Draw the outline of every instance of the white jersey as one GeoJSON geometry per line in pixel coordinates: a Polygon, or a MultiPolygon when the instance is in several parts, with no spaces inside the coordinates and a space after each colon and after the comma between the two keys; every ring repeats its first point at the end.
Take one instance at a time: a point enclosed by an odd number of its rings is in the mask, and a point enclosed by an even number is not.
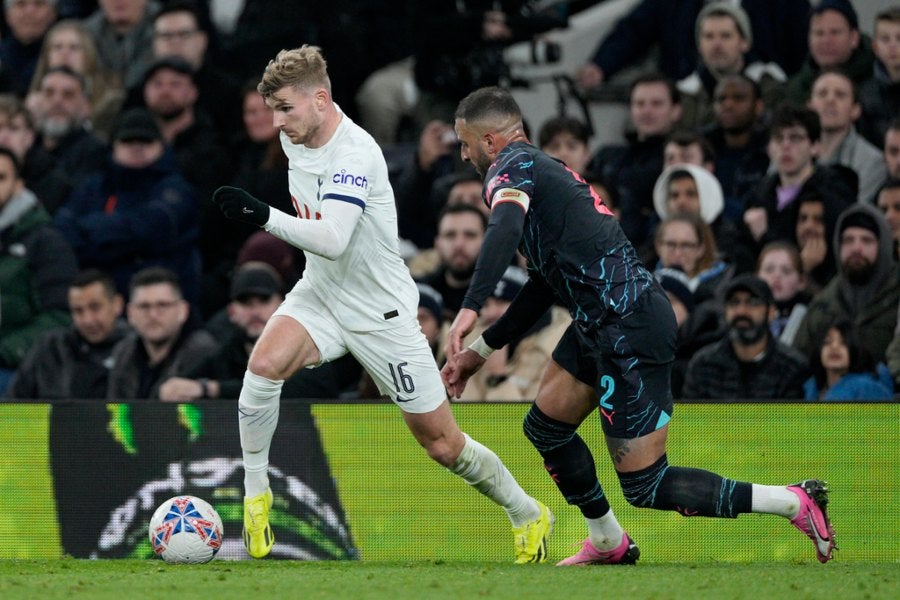
{"type": "Polygon", "coordinates": [[[294,144],[282,132],[281,143],[289,162],[289,186],[292,202],[299,218],[308,219],[321,218],[320,209],[323,202],[343,201],[358,205],[364,210],[345,251],[333,261],[306,251],[306,268],[297,286],[311,288],[329,308],[340,325],[351,331],[377,330],[392,327],[398,322],[417,317],[418,291],[399,252],[396,205],[382,151],[372,137],[344,114],[333,136],[323,147],[313,149],[294,144]]]}

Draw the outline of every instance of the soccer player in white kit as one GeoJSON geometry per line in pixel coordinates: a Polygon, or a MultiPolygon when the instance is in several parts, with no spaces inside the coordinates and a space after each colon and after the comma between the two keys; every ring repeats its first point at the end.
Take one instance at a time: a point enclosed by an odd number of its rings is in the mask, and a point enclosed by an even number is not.
{"type": "Polygon", "coordinates": [[[273,119],[289,162],[289,187],[296,216],[272,208],[239,188],[221,187],[212,196],[227,217],[253,223],[306,252],[307,264],[304,274],[265,327],[250,356],[239,400],[239,424],[245,471],[244,542],[251,557],[267,556],[275,543],[268,518],[273,498],[267,475],[269,449],[278,418],[282,382],[300,368],[316,366],[350,352],[370,374],[380,390],[400,407],[407,426],[429,456],[505,509],[514,529],[516,563],[543,562],[554,518],[545,505],[526,494],[497,456],[461,431],[452,415],[436,363],[416,320],[418,291],[399,253],[395,203],[383,154],[371,136],[349,119],[333,101],[325,61],[318,47],[306,46],[281,52],[268,64],[258,89],[274,112],[273,119]]]}

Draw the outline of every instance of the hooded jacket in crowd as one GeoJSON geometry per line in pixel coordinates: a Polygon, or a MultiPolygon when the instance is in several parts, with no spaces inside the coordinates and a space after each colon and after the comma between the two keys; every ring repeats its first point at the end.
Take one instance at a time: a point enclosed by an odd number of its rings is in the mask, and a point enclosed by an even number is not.
{"type": "Polygon", "coordinates": [[[839,217],[833,239],[834,255],[838,257],[837,274],[813,299],[793,345],[807,356],[815,349],[815,341],[820,332],[825,330],[839,318],[845,318],[854,323],[861,343],[869,352],[876,362],[885,360],[886,350],[893,337],[898,315],[897,309],[900,298],[900,268],[893,258],[893,240],[889,225],[879,209],[864,203],[855,203],[839,217]],[[873,274],[866,283],[854,284],[848,280],[840,263],[840,243],[842,232],[849,226],[860,226],[861,222],[867,228],[877,228],[878,254],[873,274]]]}

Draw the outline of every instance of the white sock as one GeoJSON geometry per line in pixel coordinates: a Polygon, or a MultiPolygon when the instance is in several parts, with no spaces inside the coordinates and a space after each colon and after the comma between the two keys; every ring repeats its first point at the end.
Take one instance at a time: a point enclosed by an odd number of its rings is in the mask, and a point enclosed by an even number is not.
{"type": "Polygon", "coordinates": [[[795,517],[798,513],[800,508],[800,500],[797,495],[783,486],[771,486],[752,484],[751,507],[751,512],[780,515],[790,519],[795,517]]]}
{"type": "Polygon", "coordinates": [[[280,404],[279,399],[283,381],[274,381],[254,374],[246,370],[238,402],[239,427],[245,474],[244,479],[245,495],[251,497],[263,493],[268,486],[268,460],[271,442],[278,421],[280,404]]]}
{"type": "Polygon", "coordinates": [[[593,546],[599,550],[611,550],[617,547],[621,544],[624,531],[616,519],[612,510],[609,510],[606,514],[598,518],[586,518],[589,531],[589,538],[593,546]]]}
{"type": "Polygon", "coordinates": [[[464,479],[467,483],[505,509],[513,526],[517,527],[540,517],[540,508],[536,500],[526,494],[496,454],[464,433],[465,441],[464,448],[450,470],[464,479]]]}

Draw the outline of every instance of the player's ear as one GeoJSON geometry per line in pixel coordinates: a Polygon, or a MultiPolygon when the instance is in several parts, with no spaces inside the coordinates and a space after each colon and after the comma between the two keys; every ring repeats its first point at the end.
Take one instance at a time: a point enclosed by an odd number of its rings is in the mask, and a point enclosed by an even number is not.
{"type": "Polygon", "coordinates": [[[482,138],[487,154],[492,157],[496,155],[502,147],[499,137],[497,132],[491,131],[483,133],[482,138]]]}
{"type": "Polygon", "coordinates": [[[327,105],[328,99],[328,91],[324,88],[318,88],[315,92],[315,98],[316,104],[319,109],[323,108],[327,105]]]}

